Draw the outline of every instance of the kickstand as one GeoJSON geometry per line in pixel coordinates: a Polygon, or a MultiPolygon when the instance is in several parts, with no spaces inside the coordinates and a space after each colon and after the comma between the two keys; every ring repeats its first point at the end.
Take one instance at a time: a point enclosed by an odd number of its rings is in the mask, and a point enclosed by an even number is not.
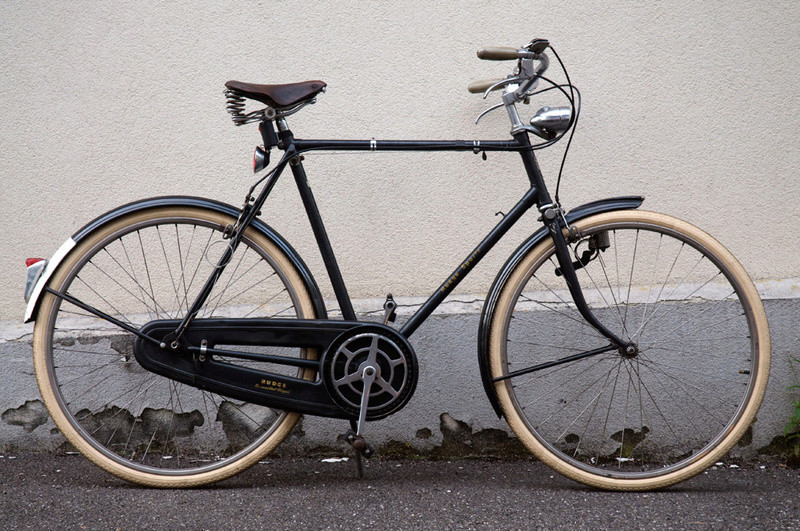
{"type": "MultiPolygon", "coordinates": [[[[363,459],[360,451],[354,448],[353,449],[355,456],[355,460],[357,468],[357,472],[359,479],[364,479],[364,468],[363,459]]],[[[355,432],[357,428],[357,424],[355,420],[350,420],[351,432],[355,432]]]]}
{"type": "Polygon", "coordinates": [[[359,451],[355,451],[355,459],[357,468],[357,472],[359,479],[364,479],[365,475],[364,472],[364,468],[363,459],[359,451]]]}

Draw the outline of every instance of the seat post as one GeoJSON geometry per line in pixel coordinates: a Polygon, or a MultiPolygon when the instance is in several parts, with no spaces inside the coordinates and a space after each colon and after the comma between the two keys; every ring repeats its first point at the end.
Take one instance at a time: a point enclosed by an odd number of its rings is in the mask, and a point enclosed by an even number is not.
{"type": "Polygon", "coordinates": [[[287,123],[286,118],[281,116],[281,117],[276,118],[276,123],[279,131],[284,132],[289,130],[288,121],[287,123]]]}

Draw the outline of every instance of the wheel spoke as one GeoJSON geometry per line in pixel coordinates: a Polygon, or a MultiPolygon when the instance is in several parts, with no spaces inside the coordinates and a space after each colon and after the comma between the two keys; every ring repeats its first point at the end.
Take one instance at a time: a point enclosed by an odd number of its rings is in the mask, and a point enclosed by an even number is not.
{"type": "MultiPolygon", "coordinates": [[[[225,477],[239,470],[242,459],[268,445],[273,446],[286,436],[297,417],[259,405],[237,402],[145,370],[134,357],[135,339],[97,315],[52,296],[40,310],[35,333],[39,338],[34,355],[45,363],[36,363],[38,380],[51,388],[55,401],[47,405],[61,410],[68,424],[58,426],[87,443],[80,449],[123,477],[149,485],[199,485],[225,477]]],[[[129,223],[117,222],[108,230],[99,230],[84,238],[60,265],[67,270],[56,290],[65,294],[78,293],[81,302],[115,319],[119,323],[139,327],[154,319],[175,318],[187,311],[199,287],[215,271],[207,256],[215,241],[223,241],[222,229],[236,220],[208,210],[187,207],[181,215],[175,206],[130,215],[129,223]]],[[[224,313],[229,304],[284,317],[305,317],[301,307],[312,307],[307,293],[313,293],[293,268],[285,271],[275,264],[293,263],[265,235],[248,228],[238,255],[221,274],[212,298],[201,312],[224,313]]],[[[219,358],[226,363],[264,371],[265,364],[247,360],[219,358]]],[[[278,374],[314,378],[313,370],[280,368],[278,374]]],[[[295,349],[294,356],[306,357],[305,349],[295,349]]]]}
{"type": "MultiPolygon", "coordinates": [[[[769,354],[753,336],[761,333],[752,308],[764,312],[758,300],[745,300],[749,293],[738,282],[746,277],[723,249],[692,228],[658,214],[627,212],[604,215],[606,220],[580,228],[581,241],[570,249],[581,260],[584,243],[603,233],[610,246],[599,250],[578,270],[588,306],[597,319],[631,341],[630,350],[606,352],[590,363],[569,363],[523,374],[496,386],[506,418],[523,441],[533,449],[566,464],[565,473],[577,480],[619,489],[645,480],[658,487],[699,472],[711,459],[719,458],[723,442],[742,433],[752,420],[741,415],[756,392],[763,394],[765,378],[758,373],[758,359],[769,354]]],[[[490,364],[500,363],[509,374],[591,349],[590,338],[596,338],[570,298],[564,278],[556,274],[553,243],[533,247],[507,278],[490,321],[490,364]]]]}

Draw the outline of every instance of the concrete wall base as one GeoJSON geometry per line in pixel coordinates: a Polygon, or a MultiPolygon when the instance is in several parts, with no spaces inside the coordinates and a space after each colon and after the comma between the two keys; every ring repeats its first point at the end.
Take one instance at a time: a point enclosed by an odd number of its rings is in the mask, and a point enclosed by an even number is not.
{"type": "MultiPolygon", "coordinates": [[[[475,353],[480,303],[471,301],[449,304],[447,312],[434,314],[412,337],[420,364],[420,377],[415,395],[404,409],[389,418],[369,424],[367,431],[368,440],[386,454],[400,456],[421,454],[436,457],[451,457],[486,454],[504,456],[525,455],[525,451],[509,431],[504,421],[497,418],[483,391],[475,353]]],[[[33,371],[30,326],[4,323],[0,338],[0,352],[4,374],[0,397],[0,451],[69,451],[63,438],[49,418],[39,396],[33,371]]],[[[751,433],[734,452],[740,458],[753,458],[784,431],[800,393],[789,386],[799,384],[800,364],[792,359],[800,357],[800,298],[765,300],[773,344],[773,360],[768,390],[751,433]]],[[[283,455],[342,453],[346,447],[339,436],[349,428],[345,421],[306,416],[277,451],[283,455]]]]}

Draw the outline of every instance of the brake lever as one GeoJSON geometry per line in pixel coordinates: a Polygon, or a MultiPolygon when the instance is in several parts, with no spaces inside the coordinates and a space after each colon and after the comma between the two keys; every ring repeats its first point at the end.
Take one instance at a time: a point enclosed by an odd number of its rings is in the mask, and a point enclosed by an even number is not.
{"type": "MultiPolygon", "coordinates": [[[[519,84],[521,81],[520,76],[515,76],[517,77],[512,77],[501,80],[488,87],[484,92],[483,99],[486,99],[489,94],[494,90],[499,87],[507,85],[515,84],[519,84]]],[[[505,103],[500,103],[491,107],[483,112],[476,118],[475,123],[477,125],[482,117],[491,112],[505,105],[505,103]]]]}
{"type": "Polygon", "coordinates": [[[520,78],[518,77],[508,78],[504,79],[497,82],[492,85],[485,90],[483,95],[483,99],[486,99],[490,93],[492,91],[499,87],[520,82],[520,78]]]}

